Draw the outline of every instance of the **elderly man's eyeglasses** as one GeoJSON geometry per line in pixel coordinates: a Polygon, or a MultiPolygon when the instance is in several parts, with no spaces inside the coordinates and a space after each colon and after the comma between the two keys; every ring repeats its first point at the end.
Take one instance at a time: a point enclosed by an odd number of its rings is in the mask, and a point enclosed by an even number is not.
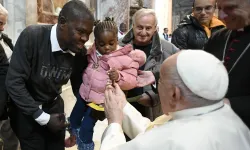
{"type": "Polygon", "coordinates": [[[194,7],[194,11],[197,13],[201,13],[203,10],[204,9],[206,13],[209,13],[213,11],[215,7],[213,6],[208,6],[204,7],[194,7]]]}

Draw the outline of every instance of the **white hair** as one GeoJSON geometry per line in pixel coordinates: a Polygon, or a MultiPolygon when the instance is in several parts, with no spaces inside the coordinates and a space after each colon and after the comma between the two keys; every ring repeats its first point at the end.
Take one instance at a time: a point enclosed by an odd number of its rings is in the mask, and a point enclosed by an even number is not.
{"type": "Polygon", "coordinates": [[[155,11],[152,9],[147,9],[143,8],[139,10],[135,12],[135,13],[132,18],[132,23],[135,24],[135,20],[138,18],[144,17],[145,16],[152,15],[154,17],[155,21],[155,26],[157,26],[158,22],[155,11]]]}
{"type": "Polygon", "coordinates": [[[0,15],[8,16],[6,15],[8,15],[8,11],[1,5],[3,4],[0,4],[0,15]]]}
{"type": "Polygon", "coordinates": [[[219,101],[214,101],[208,100],[199,96],[195,94],[185,85],[178,72],[176,66],[173,66],[168,68],[167,73],[168,74],[170,78],[169,80],[171,84],[179,88],[181,93],[181,94],[185,99],[186,100],[190,102],[192,108],[206,106],[213,104],[218,102],[219,101]]]}

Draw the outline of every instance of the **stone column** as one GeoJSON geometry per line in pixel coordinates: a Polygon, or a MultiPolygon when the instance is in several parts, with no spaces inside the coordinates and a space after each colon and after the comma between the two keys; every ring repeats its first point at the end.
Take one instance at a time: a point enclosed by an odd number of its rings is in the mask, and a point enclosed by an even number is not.
{"type": "Polygon", "coordinates": [[[3,0],[3,5],[8,11],[9,12],[7,25],[6,28],[4,32],[13,40],[13,43],[15,43],[18,37],[21,32],[26,26],[26,0],[3,0]]]}
{"type": "Polygon", "coordinates": [[[25,1],[27,1],[26,4],[26,26],[32,25],[33,24],[37,24],[38,19],[37,8],[37,0],[31,0],[33,1],[27,0],[25,1]]]}
{"type": "Polygon", "coordinates": [[[158,21],[159,33],[162,34],[164,28],[168,28],[169,29],[169,33],[171,33],[172,23],[172,0],[163,0],[165,1],[159,0],[155,0],[154,8],[155,10],[158,21]]]}

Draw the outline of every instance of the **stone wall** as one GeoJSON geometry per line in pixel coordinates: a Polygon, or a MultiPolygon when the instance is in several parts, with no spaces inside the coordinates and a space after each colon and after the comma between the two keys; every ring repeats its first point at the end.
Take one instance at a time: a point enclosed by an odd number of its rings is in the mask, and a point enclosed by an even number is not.
{"type": "Polygon", "coordinates": [[[4,31],[13,41],[13,43],[15,43],[22,30],[26,27],[26,0],[2,0],[3,2],[3,6],[7,9],[9,13],[8,18],[8,20],[5,31],[4,31]]]}
{"type": "Polygon", "coordinates": [[[192,10],[192,8],[193,0],[173,0],[173,15],[172,20],[173,20],[172,24],[173,32],[177,27],[177,26],[179,23],[186,15],[191,14],[192,10]]]}
{"type": "Polygon", "coordinates": [[[164,28],[168,28],[169,29],[169,33],[171,33],[172,29],[171,26],[172,28],[172,0],[163,0],[165,1],[159,0],[155,0],[155,4],[154,7],[158,21],[159,33],[162,34],[164,28]]]}
{"type": "Polygon", "coordinates": [[[143,7],[150,8],[151,10],[154,6],[154,1],[156,0],[143,0],[143,7]]]}
{"type": "Polygon", "coordinates": [[[106,17],[114,17],[114,19],[116,22],[118,26],[123,22],[127,24],[128,24],[129,18],[129,11],[130,1],[126,0],[98,0],[97,3],[97,19],[103,20],[106,17]]]}

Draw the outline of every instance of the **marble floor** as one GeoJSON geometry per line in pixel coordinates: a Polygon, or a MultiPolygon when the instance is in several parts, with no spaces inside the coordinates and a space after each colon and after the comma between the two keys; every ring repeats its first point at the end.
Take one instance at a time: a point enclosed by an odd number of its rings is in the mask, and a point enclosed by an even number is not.
{"type": "MultiPolygon", "coordinates": [[[[75,98],[72,92],[71,87],[69,82],[67,85],[63,87],[63,91],[61,95],[63,97],[65,104],[65,110],[66,116],[69,116],[75,103],[75,98]]],[[[98,150],[100,145],[100,141],[102,134],[107,126],[107,120],[103,120],[105,121],[98,121],[94,129],[94,134],[93,139],[95,143],[95,150],[98,150]]],[[[66,150],[77,150],[77,147],[75,146],[71,148],[67,148],[66,150]]],[[[66,133],[66,137],[70,136],[68,135],[70,134],[66,133]]]]}

